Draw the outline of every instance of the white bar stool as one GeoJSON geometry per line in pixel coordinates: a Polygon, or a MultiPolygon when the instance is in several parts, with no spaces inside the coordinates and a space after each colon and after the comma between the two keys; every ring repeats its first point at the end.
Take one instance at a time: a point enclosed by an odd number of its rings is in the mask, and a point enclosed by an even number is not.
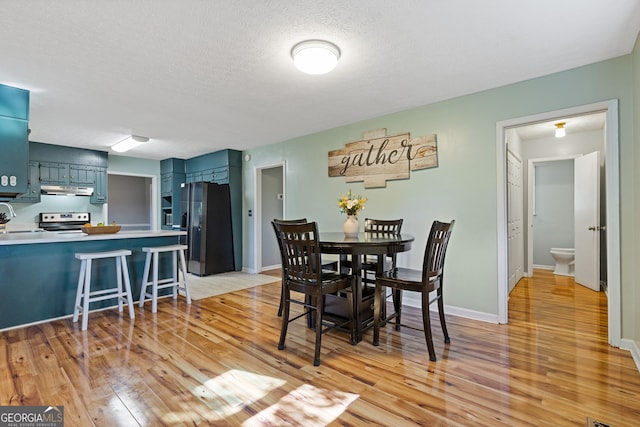
{"type": "Polygon", "coordinates": [[[190,304],[191,300],[186,278],[187,272],[185,258],[185,251],[188,247],[185,245],[169,245],[171,246],[151,247],[143,247],[142,251],[147,253],[140,295],[139,306],[143,307],[146,296],[152,299],[152,313],[157,313],[157,308],[158,290],[170,287],[173,287],[173,300],[177,299],[179,289],[184,291],[187,303],[190,304]],[[159,261],[159,253],[172,252],[172,276],[164,279],[158,279],[159,261]],[[180,280],[178,268],[178,256],[180,269],[182,273],[182,280],[180,280]],[[152,287],[151,293],[146,292],[148,286],[152,287]],[[153,258],[153,270],[151,274],[151,262],[153,258]],[[149,281],[150,273],[153,280],[149,281]]]}
{"type": "Polygon", "coordinates": [[[109,299],[117,298],[119,312],[123,312],[123,302],[128,303],[130,318],[135,319],[135,314],[133,310],[133,303],[126,257],[133,253],[129,250],[116,250],[111,251],[92,253],[76,253],[75,258],[81,260],[81,267],[78,282],[73,319],[74,324],[77,320],[81,311],[83,315],[82,324],[82,331],[86,330],[88,325],[89,303],[109,299]],[[91,291],[91,281],[92,261],[96,259],[105,259],[108,258],[116,258],[117,287],[101,290],[91,291]]]}

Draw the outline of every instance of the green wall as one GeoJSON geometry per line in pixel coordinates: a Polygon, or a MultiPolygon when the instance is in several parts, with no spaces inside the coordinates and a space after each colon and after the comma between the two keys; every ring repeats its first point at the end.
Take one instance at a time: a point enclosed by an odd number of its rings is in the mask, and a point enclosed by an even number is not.
{"type": "MultiPolygon", "coordinates": [[[[635,340],[636,347],[640,348],[640,274],[638,262],[638,254],[640,254],[640,227],[638,227],[638,212],[640,212],[640,197],[638,189],[640,189],[640,151],[632,148],[640,146],[640,131],[634,127],[633,132],[633,139],[628,143],[632,146],[627,151],[627,155],[633,159],[632,170],[627,173],[634,175],[624,185],[629,188],[627,193],[633,202],[633,206],[628,207],[629,222],[623,224],[622,231],[634,242],[633,249],[622,253],[622,262],[628,274],[623,277],[625,279],[622,284],[623,290],[623,304],[622,308],[623,330],[623,337],[635,340]]],[[[633,123],[640,123],[640,39],[637,39],[633,54],[633,92],[636,107],[633,116],[633,123]]]]}
{"type": "Polygon", "coordinates": [[[113,173],[139,175],[147,175],[160,176],[160,161],[131,157],[118,156],[109,154],[108,159],[108,172],[113,173]]]}
{"type": "MultiPolygon", "coordinates": [[[[246,151],[252,158],[244,167],[245,210],[254,208],[254,168],[286,161],[286,215],[291,218],[303,216],[318,221],[321,230],[340,230],[344,218],[336,209],[336,199],[350,188],[368,197],[369,201],[361,217],[404,218],[403,231],[416,236],[415,250],[400,256],[399,264],[420,269],[423,249],[432,219],[457,220],[447,256],[446,279],[446,304],[473,312],[498,315],[497,241],[496,122],[556,110],[613,99],[619,99],[622,255],[622,338],[634,337],[638,340],[632,305],[639,300],[634,295],[637,280],[634,268],[637,237],[626,231],[635,229],[635,188],[633,119],[634,115],[634,89],[633,62],[639,54],[635,53],[611,60],[405,111],[246,151]],[[341,148],[345,142],[360,139],[364,131],[386,127],[389,134],[407,131],[415,136],[437,133],[439,167],[412,172],[409,180],[389,181],[386,188],[364,190],[362,183],[345,183],[344,178],[329,178],[327,172],[327,155],[329,150],[341,148]]],[[[256,268],[253,256],[253,218],[245,218],[245,267],[256,268]]]]}

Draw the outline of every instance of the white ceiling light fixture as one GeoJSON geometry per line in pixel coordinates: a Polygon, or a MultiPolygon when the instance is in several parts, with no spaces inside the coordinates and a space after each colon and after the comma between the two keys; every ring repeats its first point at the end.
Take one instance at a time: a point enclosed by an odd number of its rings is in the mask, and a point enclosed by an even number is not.
{"type": "Polygon", "coordinates": [[[149,137],[145,137],[132,135],[121,141],[117,143],[111,147],[113,151],[120,152],[125,152],[149,141],[149,137]]]}
{"type": "Polygon", "coordinates": [[[307,40],[294,45],[291,51],[291,55],[294,61],[295,66],[301,71],[308,74],[317,75],[328,73],[335,68],[341,53],[338,47],[334,44],[327,41],[319,40],[307,40]]]}
{"type": "Polygon", "coordinates": [[[566,134],[566,130],[565,128],[566,122],[560,122],[555,124],[556,127],[555,132],[555,137],[557,138],[561,138],[565,136],[566,134]]]}

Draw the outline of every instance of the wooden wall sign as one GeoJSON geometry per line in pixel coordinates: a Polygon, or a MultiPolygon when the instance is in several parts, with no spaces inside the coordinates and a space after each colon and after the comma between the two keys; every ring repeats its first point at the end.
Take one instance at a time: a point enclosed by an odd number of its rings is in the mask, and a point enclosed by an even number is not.
{"type": "Polygon", "coordinates": [[[386,180],[408,179],[411,171],[435,167],[437,166],[437,143],[435,134],[413,138],[411,138],[409,132],[390,136],[386,136],[386,129],[378,129],[364,133],[362,140],[346,143],[343,149],[328,151],[328,173],[329,177],[343,176],[347,182],[353,182],[364,181],[364,188],[386,187],[386,180]]]}

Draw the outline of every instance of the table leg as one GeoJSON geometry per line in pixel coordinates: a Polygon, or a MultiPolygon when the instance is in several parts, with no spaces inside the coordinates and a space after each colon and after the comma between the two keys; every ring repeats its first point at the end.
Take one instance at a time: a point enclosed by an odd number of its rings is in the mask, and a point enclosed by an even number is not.
{"type": "Polygon", "coordinates": [[[363,334],[363,328],[361,316],[361,313],[363,305],[363,285],[361,273],[361,259],[360,255],[351,255],[352,273],[354,276],[355,282],[354,309],[355,341],[351,344],[356,344],[362,340],[363,334]]]}

